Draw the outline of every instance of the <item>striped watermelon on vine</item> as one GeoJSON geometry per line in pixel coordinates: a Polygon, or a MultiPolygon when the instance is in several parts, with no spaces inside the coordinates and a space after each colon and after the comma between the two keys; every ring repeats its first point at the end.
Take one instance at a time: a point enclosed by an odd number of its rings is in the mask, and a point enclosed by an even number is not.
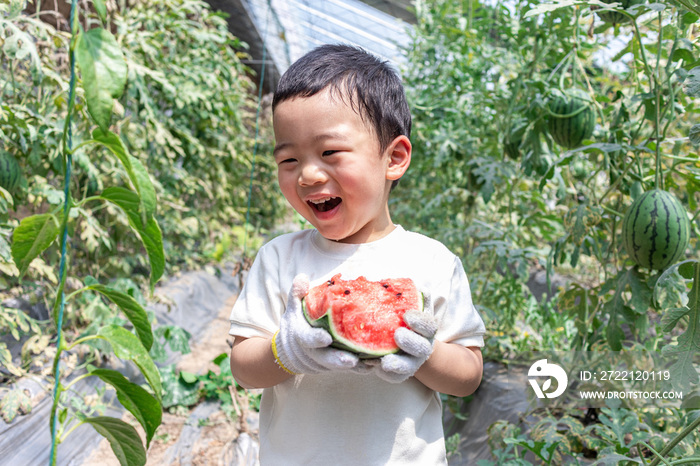
{"type": "MultiPolygon", "coordinates": [[[[632,19],[625,14],[612,10],[597,10],[596,6],[596,13],[602,21],[613,24],[614,25],[628,22],[632,19]]],[[[620,3],[620,8],[626,10],[635,5],[641,4],[645,2],[645,0],[602,0],[602,2],[607,4],[620,3]]]]}
{"type": "Polygon", "coordinates": [[[19,186],[21,178],[21,171],[19,163],[14,156],[4,151],[0,150],[0,186],[10,192],[14,191],[19,186]]]}
{"type": "Polygon", "coordinates": [[[686,210],[679,200],[672,194],[663,190],[655,189],[644,193],[633,202],[625,214],[623,221],[622,237],[626,251],[636,264],[643,267],[656,270],[663,270],[678,261],[684,254],[689,242],[690,230],[690,224],[686,210]]]}
{"type": "Polygon", "coordinates": [[[547,103],[548,113],[548,131],[553,140],[559,145],[568,149],[579,147],[583,141],[591,136],[595,128],[596,115],[592,99],[584,90],[573,88],[563,91],[555,90],[547,103]]]}

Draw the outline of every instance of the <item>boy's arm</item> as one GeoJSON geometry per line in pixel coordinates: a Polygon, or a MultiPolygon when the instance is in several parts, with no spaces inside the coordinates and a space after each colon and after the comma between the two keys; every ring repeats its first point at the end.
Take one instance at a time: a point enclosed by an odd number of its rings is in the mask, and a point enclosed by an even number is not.
{"type": "Polygon", "coordinates": [[[266,388],[279,384],[292,376],[283,370],[276,362],[271,346],[271,338],[256,337],[246,338],[236,336],[231,351],[231,370],[234,378],[238,384],[244,388],[266,388]]]}
{"type": "Polygon", "coordinates": [[[442,393],[462,397],[472,394],[480,384],[483,371],[483,361],[480,347],[465,347],[457,344],[444,342],[435,340],[433,352],[424,364],[414,373],[417,379],[429,388],[442,393]]]}

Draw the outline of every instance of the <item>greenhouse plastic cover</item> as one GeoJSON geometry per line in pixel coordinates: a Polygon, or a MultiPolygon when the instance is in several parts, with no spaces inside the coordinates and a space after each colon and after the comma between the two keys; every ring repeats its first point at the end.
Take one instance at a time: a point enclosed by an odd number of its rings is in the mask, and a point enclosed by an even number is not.
{"type": "Polygon", "coordinates": [[[249,58],[242,60],[261,74],[261,63],[274,66],[266,66],[264,80],[273,90],[280,75],[295,61],[307,52],[322,44],[341,43],[358,46],[388,61],[398,70],[405,61],[404,51],[409,45],[412,26],[408,21],[415,17],[408,9],[410,2],[406,0],[369,0],[365,2],[357,0],[206,0],[215,9],[227,13],[230,31],[249,45],[247,51],[249,58]]]}

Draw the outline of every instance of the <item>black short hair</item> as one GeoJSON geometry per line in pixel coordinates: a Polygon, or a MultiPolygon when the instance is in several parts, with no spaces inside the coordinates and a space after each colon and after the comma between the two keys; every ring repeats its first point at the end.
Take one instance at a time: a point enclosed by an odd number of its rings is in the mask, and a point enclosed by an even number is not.
{"type": "Polygon", "coordinates": [[[310,97],[327,88],[330,89],[331,94],[338,93],[342,99],[348,98],[350,107],[359,113],[361,118],[373,128],[379,141],[382,153],[397,136],[404,135],[410,138],[411,124],[411,115],[400,78],[387,61],[383,61],[359,47],[339,44],[326,44],[312,50],[290,66],[281,78],[274,94],[272,107],[273,111],[280,102],[299,97],[310,97]]]}

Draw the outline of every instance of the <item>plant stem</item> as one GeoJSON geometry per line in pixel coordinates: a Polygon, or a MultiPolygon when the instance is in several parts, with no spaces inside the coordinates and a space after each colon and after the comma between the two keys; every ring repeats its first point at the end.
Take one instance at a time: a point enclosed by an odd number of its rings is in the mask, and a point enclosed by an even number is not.
{"type": "MultiPolygon", "coordinates": [[[[670,441],[666,445],[659,453],[662,456],[667,454],[674,448],[687,436],[695,430],[700,427],[700,417],[698,417],[670,441]]],[[[660,461],[657,457],[649,466],[657,466],[660,461]]],[[[696,269],[695,278],[696,280],[700,279],[698,271],[700,268],[696,264],[696,269]]],[[[680,464],[679,462],[674,464],[680,464]]]]}
{"type": "Polygon", "coordinates": [[[600,204],[601,209],[616,216],[621,218],[624,217],[624,214],[612,209],[608,207],[603,204],[600,204]]]}
{"type": "Polygon", "coordinates": [[[640,444],[641,445],[645,447],[653,453],[658,461],[663,461],[664,465],[670,466],[668,461],[658,452],[651,446],[645,442],[641,441],[640,443],[639,441],[638,448],[640,444]]]}
{"type": "Polygon", "coordinates": [[[695,159],[691,158],[678,156],[668,155],[662,154],[662,158],[663,157],[670,159],[677,160],[685,162],[696,163],[700,161],[700,159],[696,158],[695,159]]]}
{"type": "Polygon", "coordinates": [[[655,135],[655,145],[656,157],[655,161],[656,165],[655,174],[655,189],[662,189],[663,183],[661,171],[660,140],[660,128],[661,124],[660,120],[661,92],[659,83],[660,81],[660,70],[661,54],[663,30],[662,18],[661,11],[658,14],[659,25],[656,64],[656,69],[653,81],[655,97],[655,123],[654,127],[655,135]]]}
{"type": "Polygon", "coordinates": [[[71,433],[78,427],[85,423],[83,422],[85,421],[82,421],[75,423],[69,430],[62,435],[59,443],[61,442],[71,433]]]}
{"type": "MultiPolygon", "coordinates": [[[[55,303],[53,316],[56,323],[57,339],[57,349],[53,364],[53,371],[55,380],[53,394],[50,423],[52,443],[50,453],[50,465],[56,465],[56,448],[59,441],[57,434],[58,415],[57,410],[63,388],[60,381],[60,361],[62,353],[65,349],[65,341],[62,333],[63,315],[65,304],[65,295],[64,291],[66,276],[65,270],[66,264],[69,214],[71,206],[70,185],[72,158],[71,152],[72,138],[71,120],[72,112],[75,102],[75,41],[71,40],[69,50],[70,70],[70,83],[68,104],[62,140],[64,159],[64,198],[63,217],[61,227],[61,256],[59,270],[59,284],[56,303],[60,302],[60,307],[57,313],[55,303]]],[[[72,0],[70,16],[72,37],[75,38],[76,31],[73,27],[77,1],[72,0]]]]}
{"type": "Polygon", "coordinates": [[[68,391],[73,385],[83,379],[88,377],[92,375],[92,374],[88,372],[77,377],[71,381],[65,384],[64,389],[64,391],[68,391]]]}
{"type": "Polygon", "coordinates": [[[97,335],[91,335],[84,337],[77,340],[65,348],[68,350],[68,351],[79,345],[91,340],[97,339],[101,339],[104,337],[97,335]]]}
{"type": "Polygon", "coordinates": [[[574,6],[575,15],[574,38],[574,42],[572,51],[573,53],[573,57],[571,69],[571,73],[572,87],[576,87],[577,69],[577,54],[578,44],[579,22],[579,6],[574,6]]]}
{"type": "Polygon", "coordinates": [[[629,171],[634,163],[634,159],[628,163],[613,184],[609,186],[607,190],[602,194],[600,198],[597,199],[596,204],[601,205],[604,200],[608,195],[611,192],[616,188],[618,184],[622,181],[629,171]]]}
{"type": "Polygon", "coordinates": [[[480,302],[482,297],[486,290],[488,284],[492,275],[495,271],[497,266],[498,256],[494,254],[494,258],[492,262],[491,266],[484,282],[480,290],[478,297],[478,301],[475,302],[480,302]]]}

